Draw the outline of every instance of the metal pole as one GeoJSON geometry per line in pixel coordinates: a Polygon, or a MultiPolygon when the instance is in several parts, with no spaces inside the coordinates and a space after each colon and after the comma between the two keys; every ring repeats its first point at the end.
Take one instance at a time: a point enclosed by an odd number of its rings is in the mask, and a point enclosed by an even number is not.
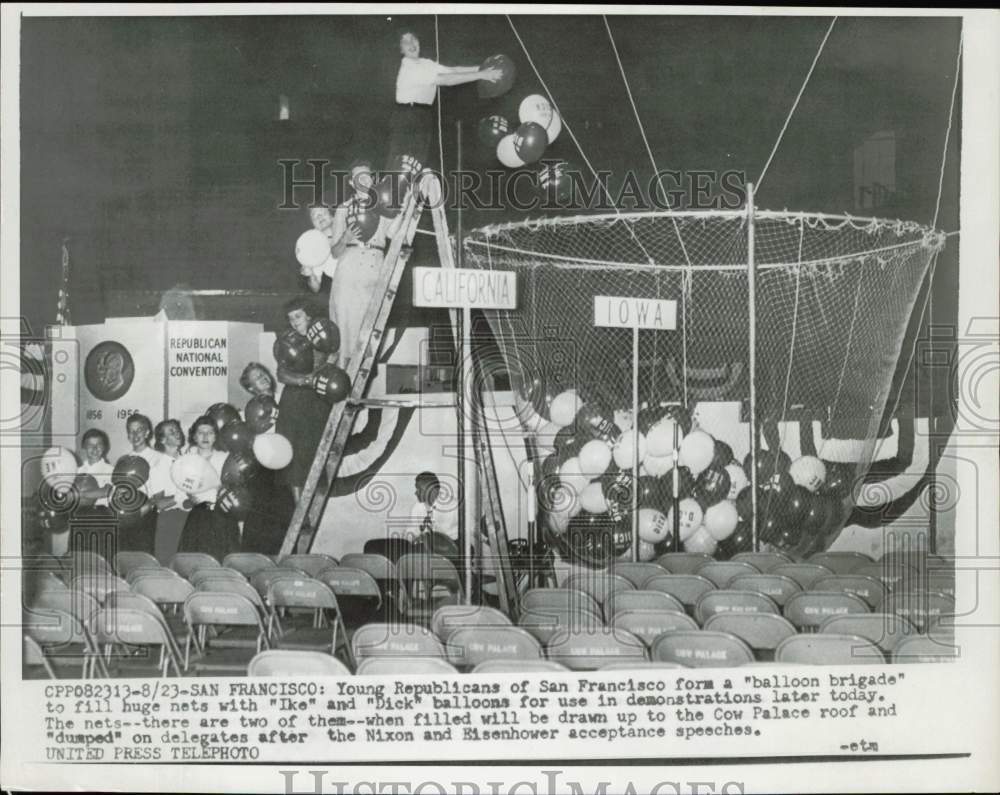
{"type": "Polygon", "coordinates": [[[680,501],[679,488],[679,467],[680,423],[675,417],[673,425],[673,446],[672,455],[673,459],[672,482],[672,522],[673,542],[672,547],[674,552],[681,552],[680,529],[680,516],[679,505],[680,501]]]}
{"type": "Polygon", "coordinates": [[[633,461],[632,504],[632,554],[631,558],[633,562],[639,562],[639,531],[638,508],[639,468],[640,456],[639,452],[638,393],[639,369],[639,325],[633,327],[632,396],[632,411],[633,461]]]}
{"type": "Polygon", "coordinates": [[[757,380],[756,343],[757,322],[756,295],[755,230],[754,186],[752,182],[747,184],[748,258],[747,270],[748,274],[749,346],[749,424],[751,471],[750,475],[752,515],[751,520],[751,534],[753,551],[759,551],[758,502],[758,441],[756,384],[757,380]]]}

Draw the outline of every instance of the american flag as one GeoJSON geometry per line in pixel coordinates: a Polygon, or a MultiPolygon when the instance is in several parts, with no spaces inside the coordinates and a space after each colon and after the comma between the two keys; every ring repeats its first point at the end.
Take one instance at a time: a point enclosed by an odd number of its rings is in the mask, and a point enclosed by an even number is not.
{"type": "Polygon", "coordinates": [[[69,293],[70,261],[68,245],[69,238],[64,238],[62,245],[62,274],[59,292],[56,317],[56,321],[57,325],[71,325],[72,323],[69,305],[69,293]]]}

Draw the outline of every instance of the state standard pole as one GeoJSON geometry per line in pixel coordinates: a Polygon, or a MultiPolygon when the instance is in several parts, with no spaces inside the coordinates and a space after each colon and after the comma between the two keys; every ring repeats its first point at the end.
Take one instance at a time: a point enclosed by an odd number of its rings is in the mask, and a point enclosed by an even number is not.
{"type": "Polygon", "coordinates": [[[751,469],[750,475],[751,495],[751,534],[753,551],[759,551],[760,545],[758,515],[758,444],[756,383],[757,379],[756,341],[757,331],[755,239],[755,204],[753,183],[747,183],[748,258],[747,270],[748,278],[749,354],[748,376],[749,380],[749,426],[751,469]]]}
{"type": "Polygon", "coordinates": [[[640,453],[639,446],[638,395],[639,367],[639,329],[638,320],[634,317],[633,336],[632,387],[632,413],[633,459],[632,498],[632,553],[631,558],[633,562],[639,562],[639,526],[638,503],[640,453]]]}

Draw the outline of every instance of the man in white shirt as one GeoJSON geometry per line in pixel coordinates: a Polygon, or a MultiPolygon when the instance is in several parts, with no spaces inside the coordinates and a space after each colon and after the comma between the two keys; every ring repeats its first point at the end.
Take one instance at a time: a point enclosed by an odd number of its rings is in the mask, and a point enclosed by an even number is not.
{"type": "Polygon", "coordinates": [[[400,50],[402,58],[396,81],[395,107],[390,124],[389,148],[386,171],[398,169],[402,157],[411,156],[426,166],[429,154],[434,125],[432,109],[438,86],[453,86],[482,80],[495,82],[503,76],[501,70],[496,68],[482,69],[477,66],[444,66],[430,59],[420,57],[420,44],[416,35],[407,31],[400,37],[400,50]]]}

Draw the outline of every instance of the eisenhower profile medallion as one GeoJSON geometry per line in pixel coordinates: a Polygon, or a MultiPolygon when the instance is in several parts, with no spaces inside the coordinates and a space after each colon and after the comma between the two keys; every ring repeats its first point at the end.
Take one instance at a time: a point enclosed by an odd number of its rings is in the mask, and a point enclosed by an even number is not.
{"type": "Polygon", "coordinates": [[[123,345],[114,341],[105,341],[94,347],[87,357],[84,370],[86,386],[97,399],[108,402],[117,400],[129,390],[134,377],[134,365],[131,355],[123,345]]]}

